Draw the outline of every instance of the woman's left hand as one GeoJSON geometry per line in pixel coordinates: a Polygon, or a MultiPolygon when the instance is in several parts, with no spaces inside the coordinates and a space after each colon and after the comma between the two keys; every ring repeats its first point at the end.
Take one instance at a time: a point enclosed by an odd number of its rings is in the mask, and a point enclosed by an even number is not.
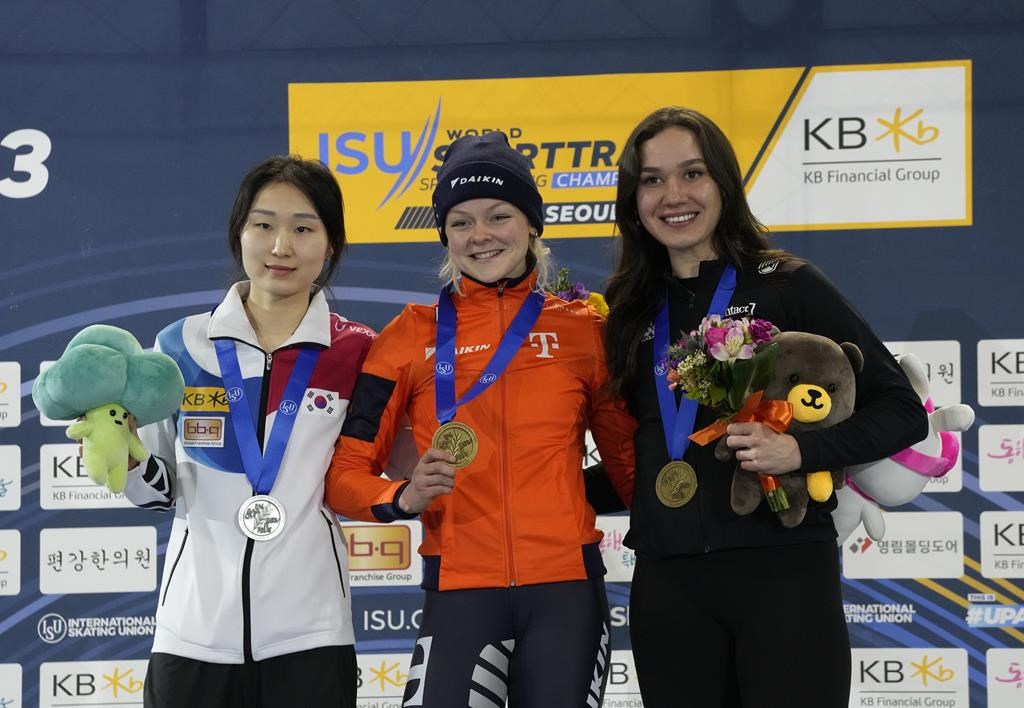
{"type": "Polygon", "coordinates": [[[742,469],[764,475],[780,475],[797,470],[801,467],[802,461],[799,447],[794,437],[785,433],[778,433],[759,421],[746,423],[733,423],[728,426],[726,444],[733,449],[742,469]]]}

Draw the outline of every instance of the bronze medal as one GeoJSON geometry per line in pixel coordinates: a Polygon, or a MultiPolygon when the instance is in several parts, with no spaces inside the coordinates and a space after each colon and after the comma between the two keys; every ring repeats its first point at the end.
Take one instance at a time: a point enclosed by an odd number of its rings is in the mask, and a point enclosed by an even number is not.
{"type": "Polygon", "coordinates": [[[478,450],[478,439],[471,427],[459,422],[451,421],[440,426],[435,432],[432,438],[432,447],[451,453],[456,460],[452,465],[455,469],[460,469],[469,465],[476,457],[478,450]]]}
{"type": "Polygon", "coordinates": [[[689,502],[695,494],[698,482],[694,468],[686,462],[679,460],[673,460],[666,464],[658,473],[655,484],[656,493],[661,503],[670,508],[678,508],[689,502]]]}

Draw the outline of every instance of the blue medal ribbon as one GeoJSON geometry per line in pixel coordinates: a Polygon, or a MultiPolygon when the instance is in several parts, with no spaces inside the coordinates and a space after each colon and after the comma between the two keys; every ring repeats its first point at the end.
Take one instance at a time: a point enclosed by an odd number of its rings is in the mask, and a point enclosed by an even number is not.
{"type": "Polygon", "coordinates": [[[246,393],[239,365],[234,341],[219,339],[214,341],[229,408],[232,425],[235,433],[245,473],[256,494],[268,494],[273,488],[299,409],[299,403],[322,351],[318,347],[303,346],[300,350],[288,381],[264,450],[257,439],[254,418],[246,393]]]}
{"type": "Polygon", "coordinates": [[[463,396],[456,401],[455,388],[455,348],[457,315],[447,287],[441,291],[438,303],[438,316],[435,357],[435,397],[436,415],[439,422],[445,424],[454,418],[457,407],[469,402],[479,395],[498,379],[522,345],[542,310],[545,298],[542,293],[535,291],[530,292],[504,334],[494,354],[480,377],[463,396]]]}
{"type": "MultiPolygon", "coordinates": [[[[653,370],[659,405],[666,441],[667,449],[671,460],[681,460],[690,444],[689,435],[693,432],[698,406],[698,401],[683,397],[677,407],[674,391],[670,390],[665,379],[667,369],[663,358],[669,348],[669,315],[667,297],[656,316],[655,322],[654,351],[654,363],[653,370]]],[[[716,287],[707,315],[722,315],[728,305],[736,286],[736,270],[732,264],[727,264],[716,287]]]]}

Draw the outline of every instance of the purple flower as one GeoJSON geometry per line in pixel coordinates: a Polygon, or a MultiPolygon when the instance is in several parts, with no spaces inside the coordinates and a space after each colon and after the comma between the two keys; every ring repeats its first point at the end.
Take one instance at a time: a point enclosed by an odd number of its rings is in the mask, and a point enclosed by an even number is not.
{"type": "Polygon", "coordinates": [[[560,281],[557,285],[562,286],[554,293],[560,298],[568,301],[579,300],[585,300],[589,297],[590,292],[582,282],[569,283],[560,281]]]}
{"type": "Polygon", "coordinates": [[[754,344],[760,344],[770,342],[772,338],[772,334],[773,326],[771,322],[763,319],[753,319],[750,323],[748,329],[754,344]]]}

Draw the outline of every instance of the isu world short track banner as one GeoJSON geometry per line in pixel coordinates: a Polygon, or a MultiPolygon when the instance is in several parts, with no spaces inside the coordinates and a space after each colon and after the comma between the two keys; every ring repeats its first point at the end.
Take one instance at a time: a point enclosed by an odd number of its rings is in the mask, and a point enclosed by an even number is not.
{"type": "Polygon", "coordinates": [[[320,160],[335,172],[349,203],[361,205],[347,212],[353,242],[383,243],[433,240],[436,236],[430,199],[447,146],[460,136],[503,130],[515,148],[530,159],[545,202],[546,233],[554,237],[610,236],[613,232],[618,158],[636,118],[664,105],[687,105],[715,119],[733,142],[755,214],[774,230],[960,225],[971,224],[970,117],[970,61],[905,64],[445,81],[348,83],[293,83],[289,85],[289,145],[292,152],[320,160]]]}

